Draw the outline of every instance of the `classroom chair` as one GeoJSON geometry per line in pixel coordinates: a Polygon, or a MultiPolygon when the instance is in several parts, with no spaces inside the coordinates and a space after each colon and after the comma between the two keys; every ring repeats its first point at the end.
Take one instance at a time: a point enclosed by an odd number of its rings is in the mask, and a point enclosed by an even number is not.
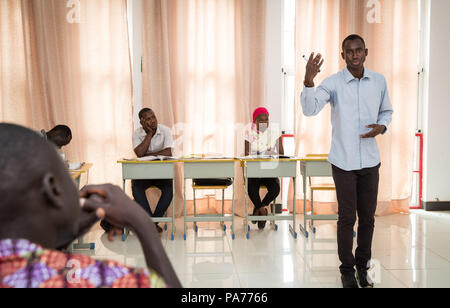
{"type": "MultiPolygon", "coordinates": [[[[314,192],[317,191],[336,191],[336,188],[334,184],[313,184],[312,181],[312,177],[308,178],[311,197],[311,213],[312,217],[310,221],[310,228],[312,231],[314,235],[317,231],[314,225],[314,192]]],[[[305,156],[308,158],[328,158],[328,154],[309,154],[305,156]]],[[[356,234],[354,231],[354,236],[355,238],[356,234]]]]}
{"type": "MultiPolygon", "coordinates": [[[[196,207],[196,190],[222,190],[222,211],[221,216],[224,217],[225,215],[225,211],[224,207],[225,203],[225,190],[233,184],[233,181],[230,177],[225,179],[194,179],[192,187],[193,189],[194,213],[194,217],[198,217],[196,207]]],[[[224,222],[221,222],[221,228],[226,232],[226,226],[224,222]]],[[[198,232],[197,222],[194,222],[194,228],[195,232],[198,232]]],[[[216,216],[218,215],[213,215],[216,216]]]]}
{"type": "MultiPolygon", "coordinates": [[[[150,205],[155,204],[155,206],[150,210],[153,212],[155,211],[157,202],[161,196],[160,190],[155,186],[150,186],[147,191],[146,195],[150,205]],[[157,199],[152,197],[157,195],[157,199]],[[156,202],[151,202],[151,201],[155,201],[156,202]],[[147,192],[150,191],[150,193],[147,192]],[[152,200],[155,199],[157,200],[152,200]]],[[[160,220],[164,220],[168,217],[167,215],[169,209],[167,209],[167,210],[162,218],[160,218],[152,217],[152,222],[157,223],[164,222],[164,226],[163,230],[166,231],[168,230],[167,222],[160,220]]],[[[128,237],[130,233],[129,229],[124,228],[123,231],[122,237],[122,241],[125,242],[128,237]]],[[[172,217],[171,223],[173,224],[175,223],[172,217]]],[[[172,240],[174,240],[174,234],[172,234],[172,240]]],[[[173,203],[175,201],[172,201],[172,205],[173,203]]],[[[173,211],[176,209],[172,209],[173,211]]]]}
{"type": "MultiPolygon", "coordinates": [[[[267,216],[258,216],[258,218],[269,218],[275,216],[275,210],[276,200],[274,200],[269,207],[267,216]]],[[[267,219],[267,221],[271,221],[270,222],[271,227],[273,227],[275,231],[278,231],[278,226],[274,220],[267,219]]],[[[267,187],[263,185],[260,185],[260,190],[266,190],[267,192],[267,187]]],[[[249,212],[246,213],[247,219],[249,221],[253,221],[249,219],[249,212]]],[[[250,225],[247,226],[248,230],[249,232],[250,230],[250,225]]],[[[245,220],[243,221],[244,225],[244,228],[246,228],[245,224],[245,220]]],[[[246,190],[245,194],[246,193],[248,199],[248,193],[246,190]]],[[[244,179],[244,188],[245,186],[245,177],[244,179]]]]}

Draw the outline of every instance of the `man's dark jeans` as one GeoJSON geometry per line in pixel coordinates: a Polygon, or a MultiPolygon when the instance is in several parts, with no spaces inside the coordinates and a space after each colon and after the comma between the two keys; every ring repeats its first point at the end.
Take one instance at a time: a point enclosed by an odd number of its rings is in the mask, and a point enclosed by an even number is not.
{"type": "Polygon", "coordinates": [[[342,274],[355,273],[355,264],[357,269],[362,270],[366,270],[371,259],[371,251],[375,220],[379,182],[379,172],[380,164],[378,166],[355,171],[345,171],[333,165],[333,176],[336,188],[339,212],[339,217],[337,230],[338,250],[339,258],[342,264],[340,270],[342,274]],[[355,255],[353,257],[353,234],[356,221],[356,215],[358,215],[357,247],[355,255]]]}
{"type": "Polygon", "coordinates": [[[172,201],[173,197],[173,180],[132,180],[132,190],[133,196],[136,202],[152,217],[163,217],[172,201]],[[157,205],[154,213],[152,213],[150,206],[148,202],[146,194],[146,190],[152,186],[156,187],[161,190],[161,196],[157,205]]]}

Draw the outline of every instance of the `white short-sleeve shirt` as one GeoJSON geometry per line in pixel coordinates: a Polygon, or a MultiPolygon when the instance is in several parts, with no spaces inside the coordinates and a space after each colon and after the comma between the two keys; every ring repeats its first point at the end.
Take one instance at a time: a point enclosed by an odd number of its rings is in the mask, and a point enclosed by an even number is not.
{"type": "Polygon", "coordinates": [[[245,140],[249,142],[250,146],[250,155],[255,155],[259,153],[263,154],[269,151],[274,152],[278,152],[279,148],[278,141],[281,136],[281,132],[279,126],[271,123],[268,128],[268,129],[263,132],[258,132],[253,124],[249,124],[246,128],[245,136],[245,140]]]}
{"type": "MultiPolygon", "coordinates": [[[[147,153],[153,153],[161,151],[165,149],[174,147],[174,143],[171,130],[167,127],[158,123],[158,127],[156,132],[152,139],[147,153]]],[[[134,132],[133,137],[133,148],[136,149],[144,140],[147,134],[144,129],[141,127],[134,132]]]]}

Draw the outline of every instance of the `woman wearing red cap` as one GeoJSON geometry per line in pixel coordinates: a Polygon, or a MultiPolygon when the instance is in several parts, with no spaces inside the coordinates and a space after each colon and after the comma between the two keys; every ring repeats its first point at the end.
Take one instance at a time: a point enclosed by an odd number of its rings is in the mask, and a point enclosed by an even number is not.
{"type": "MultiPolygon", "coordinates": [[[[274,127],[274,125],[269,125],[269,113],[267,109],[262,107],[256,109],[253,114],[253,121],[251,129],[246,133],[245,150],[245,156],[251,156],[280,155],[284,155],[284,150],[281,138],[281,132],[274,127]]],[[[280,192],[280,180],[277,178],[248,178],[248,194],[255,207],[253,212],[253,216],[267,216],[268,212],[267,208],[278,196],[280,192]],[[261,186],[265,186],[269,192],[267,194],[262,201],[259,192],[261,186]]],[[[265,229],[266,221],[260,221],[258,224],[258,229],[265,229]]]]}

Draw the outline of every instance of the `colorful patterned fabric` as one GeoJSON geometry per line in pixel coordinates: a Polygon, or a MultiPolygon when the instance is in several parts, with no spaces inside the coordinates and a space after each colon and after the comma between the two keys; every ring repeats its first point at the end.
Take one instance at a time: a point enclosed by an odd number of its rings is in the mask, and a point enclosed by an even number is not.
{"type": "Polygon", "coordinates": [[[41,247],[26,240],[13,240],[7,239],[0,241],[0,288],[149,288],[166,287],[165,283],[161,277],[153,271],[145,269],[135,269],[125,266],[113,261],[97,261],[87,256],[64,253],[58,251],[46,250],[41,247]]]}

